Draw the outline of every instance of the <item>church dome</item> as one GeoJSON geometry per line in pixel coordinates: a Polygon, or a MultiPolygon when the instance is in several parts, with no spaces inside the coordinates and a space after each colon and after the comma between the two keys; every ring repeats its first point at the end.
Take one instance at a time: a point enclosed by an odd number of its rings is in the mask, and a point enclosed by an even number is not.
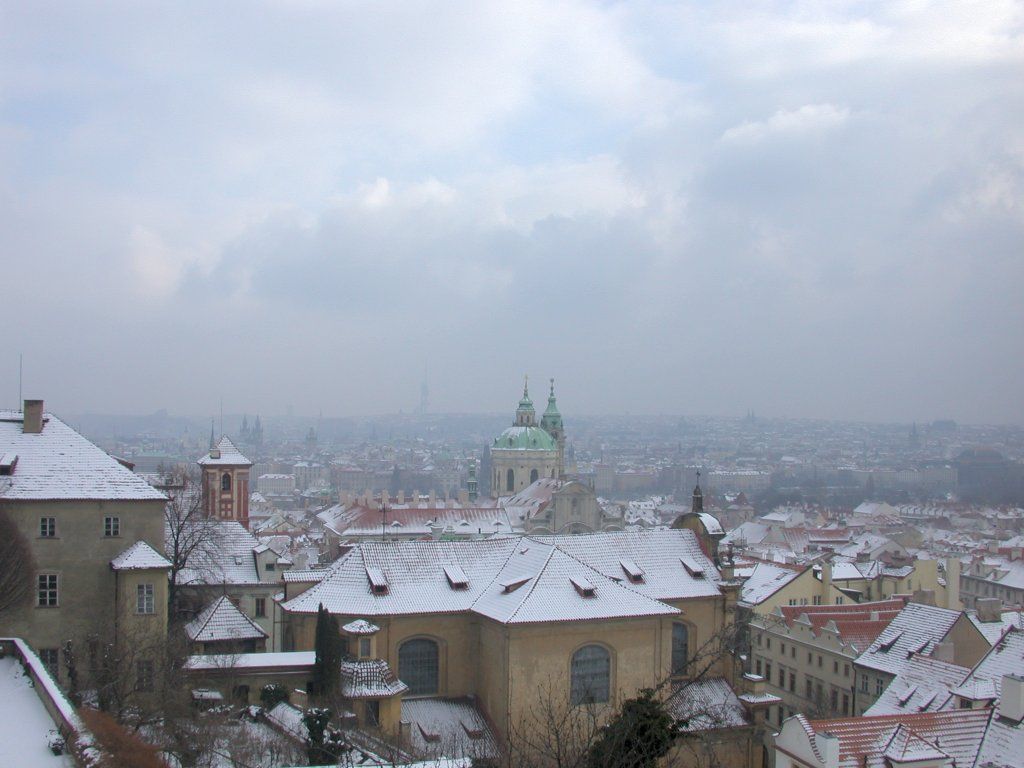
{"type": "Polygon", "coordinates": [[[526,450],[553,451],[558,449],[554,440],[544,429],[537,426],[511,426],[503,431],[494,441],[492,448],[500,450],[526,450]]]}

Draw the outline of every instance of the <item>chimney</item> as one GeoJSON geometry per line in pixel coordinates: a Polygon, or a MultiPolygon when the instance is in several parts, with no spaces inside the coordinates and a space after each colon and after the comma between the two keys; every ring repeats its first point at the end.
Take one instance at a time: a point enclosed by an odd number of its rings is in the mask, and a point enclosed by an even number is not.
{"type": "Polygon", "coordinates": [[[977,598],[975,605],[978,620],[981,622],[1001,622],[1002,616],[1002,601],[998,598],[977,598]]]}
{"type": "Polygon", "coordinates": [[[436,497],[435,490],[431,489],[428,494],[428,507],[433,509],[436,505],[436,497]]]}
{"type": "Polygon", "coordinates": [[[405,497],[405,493],[404,489],[398,491],[397,500],[397,504],[404,505],[406,500],[405,497]]]}
{"type": "Polygon", "coordinates": [[[948,641],[935,644],[931,652],[931,657],[939,661],[945,662],[950,664],[954,663],[954,653],[955,649],[953,643],[948,641]]]}
{"type": "Polygon", "coordinates": [[[42,432],[43,424],[43,412],[44,400],[25,400],[23,410],[23,433],[30,434],[38,434],[42,432]]]}
{"type": "Polygon", "coordinates": [[[469,494],[468,490],[462,489],[458,493],[458,501],[461,506],[465,507],[469,505],[469,494]]]}
{"type": "Polygon", "coordinates": [[[918,589],[913,592],[912,601],[918,603],[931,606],[936,606],[935,591],[931,589],[918,589]]]}
{"type": "Polygon", "coordinates": [[[815,735],[815,743],[823,759],[824,768],[838,768],[839,763],[840,745],[839,738],[829,732],[817,732],[815,735]]]}
{"type": "Polygon", "coordinates": [[[999,716],[1018,723],[1024,720],[1024,676],[1016,674],[1007,674],[1002,677],[1001,688],[1001,695],[998,707],[999,716]]]}
{"type": "Polygon", "coordinates": [[[962,606],[960,596],[961,560],[956,556],[947,558],[945,578],[946,584],[946,607],[955,610],[961,610],[962,606]]]}

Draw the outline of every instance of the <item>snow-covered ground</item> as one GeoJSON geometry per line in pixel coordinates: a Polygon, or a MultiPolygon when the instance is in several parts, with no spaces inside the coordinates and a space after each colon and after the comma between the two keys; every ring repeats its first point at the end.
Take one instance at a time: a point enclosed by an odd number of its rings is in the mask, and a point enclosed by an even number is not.
{"type": "Polygon", "coordinates": [[[0,766],[17,766],[21,768],[73,768],[74,764],[69,756],[54,756],[47,745],[47,735],[56,728],[18,661],[10,656],[0,659],[0,766]]]}

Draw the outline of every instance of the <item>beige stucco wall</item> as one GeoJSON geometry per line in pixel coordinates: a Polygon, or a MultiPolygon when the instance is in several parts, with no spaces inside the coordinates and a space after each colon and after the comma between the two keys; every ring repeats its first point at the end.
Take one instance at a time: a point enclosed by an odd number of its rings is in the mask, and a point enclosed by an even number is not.
{"type": "MultiPolygon", "coordinates": [[[[35,607],[35,573],[33,577],[31,606],[0,619],[0,634],[23,637],[35,649],[60,648],[67,639],[81,639],[93,633],[111,639],[115,622],[115,575],[109,564],[112,559],[140,539],[159,552],[163,552],[163,500],[147,501],[46,501],[2,502],[30,544],[37,563],[37,573],[57,573],[59,578],[59,607],[35,607]],[[39,538],[39,519],[45,516],[56,518],[56,538],[39,538]],[[103,537],[104,518],[108,516],[120,517],[120,536],[103,537]]],[[[166,614],[166,590],[159,608],[166,614]]]]}
{"type": "Polygon", "coordinates": [[[492,495],[497,496],[518,493],[531,484],[531,471],[536,468],[539,478],[557,478],[559,474],[558,451],[530,450],[507,450],[491,448],[492,474],[492,495]],[[510,491],[507,487],[507,472],[510,468],[514,473],[514,488],[510,491]]]}

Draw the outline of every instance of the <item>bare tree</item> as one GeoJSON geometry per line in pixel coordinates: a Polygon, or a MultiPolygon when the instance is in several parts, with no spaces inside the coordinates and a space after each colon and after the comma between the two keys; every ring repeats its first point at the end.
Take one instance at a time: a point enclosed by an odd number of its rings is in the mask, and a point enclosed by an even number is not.
{"type": "Polygon", "coordinates": [[[33,580],[36,570],[36,566],[30,543],[18,527],[9,513],[0,506],[0,616],[25,606],[31,601],[33,580]]]}
{"type": "Polygon", "coordinates": [[[182,572],[198,563],[212,560],[215,555],[220,536],[218,521],[206,514],[203,504],[200,472],[194,468],[179,468],[172,471],[172,480],[164,489],[170,499],[165,506],[165,554],[171,564],[168,595],[169,615],[172,624],[176,624],[182,615],[181,596],[182,572]]]}
{"type": "MultiPolygon", "coordinates": [[[[651,688],[618,698],[619,704],[571,704],[568,693],[570,687],[564,675],[545,682],[519,722],[511,723],[503,762],[507,766],[530,768],[591,768],[613,762],[620,768],[639,768],[643,766],[697,766],[713,768],[731,764],[730,746],[737,738],[735,706],[709,698],[704,683],[725,673],[727,678],[736,676],[734,651],[740,628],[730,623],[693,652],[682,675],[666,675],[651,688]]],[[[749,725],[747,737],[760,744],[760,735],[749,725]]]]}

